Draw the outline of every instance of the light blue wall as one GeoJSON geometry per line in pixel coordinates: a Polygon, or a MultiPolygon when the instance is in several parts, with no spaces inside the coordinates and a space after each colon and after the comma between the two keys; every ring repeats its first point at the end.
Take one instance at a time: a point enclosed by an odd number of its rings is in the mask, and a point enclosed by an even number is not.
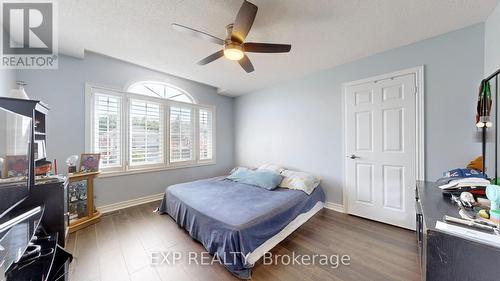
{"type": "MultiPolygon", "coordinates": [[[[215,88],[187,80],[171,76],[97,54],[86,53],[84,60],[61,56],[59,70],[18,70],[17,79],[28,81],[27,92],[32,98],[41,99],[50,105],[48,150],[51,157],[59,160],[60,166],[69,155],[84,152],[84,84],[88,82],[112,88],[122,89],[130,82],[142,79],[161,79],[185,89],[201,103],[217,105],[217,165],[100,179],[96,184],[97,206],[104,205],[163,192],[163,188],[171,184],[224,174],[233,166],[233,152],[239,165],[257,166],[263,163],[275,163],[313,173],[322,178],[330,202],[341,203],[343,167],[341,113],[341,83],[421,65],[425,65],[426,149],[426,174],[428,179],[436,179],[446,169],[465,165],[468,161],[480,153],[480,145],[474,138],[474,121],[477,87],[485,69],[484,24],[479,24],[427,40],[385,52],[237,98],[233,116],[233,99],[217,95],[215,88]]],[[[15,76],[9,71],[6,76],[0,73],[0,89],[8,89],[14,86],[1,86],[14,82],[15,76]]]]}
{"type": "Polygon", "coordinates": [[[0,97],[10,96],[10,90],[16,88],[16,83],[15,85],[16,77],[16,71],[14,70],[0,70],[0,97]]]}
{"type": "Polygon", "coordinates": [[[500,4],[498,4],[494,10],[487,19],[485,23],[485,58],[484,75],[487,76],[495,71],[500,68],[500,4]]]}
{"type": "Polygon", "coordinates": [[[233,98],[225,97],[217,94],[215,88],[188,80],[172,76],[118,60],[93,53],[87,52],[83,60],[65,56],[61,56],[59,62],[59,70],[27,70],[17,71],[18,79],[29,82],[26,91],[31,98],[39,99],[47,103],[51,109],[48,119],[48,141],[47,148],[49,157],[58,159],[61,170],[65,170],[64,160],[70,155],[84,153],[85,145],[85,109],[85,82],[116,89],[123,89],[130,82],[144,79],[161,80],[177,86],[189,92],[200,104],[216,105],[217,127],[216,141],[217,165],[190,168],[98,179],[96,182],[95,193],[97,197],[96,205],[100,206],[160,193],[169,185],[204,178],[226,174],[233,166],[233,155],[234,149],[233,138],[233,98]]]}
{"type": "Polygon", "coordinates": [[[483,74],[484,64],[484,24],[478,24],[473,26],[362,59],[292,81],[237,98],[235,104],[235,123],[236,163],[240,165],[257,166],[263,163],[276,163],[291,168],[307,171],[320,177],[327,192],[327,200],[336,203],[342,203],[343,162],[345,157],[342,153],[342,142],[341,87],[342,83],[421,65],[425,65],[425,109],[426,175],[427,179],[436,179],[447,169],[464,166],[473,158],[480,154],[480,144],[476,142],[474,137],[475,131],[474,120],[477,89],[483,74]]]}

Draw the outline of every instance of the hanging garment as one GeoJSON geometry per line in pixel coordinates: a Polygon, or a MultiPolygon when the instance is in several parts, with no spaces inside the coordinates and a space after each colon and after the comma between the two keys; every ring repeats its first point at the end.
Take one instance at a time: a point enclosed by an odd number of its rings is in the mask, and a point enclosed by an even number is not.
{"type": "Polygon", "coordinates": [[[491,108],[492,104],[491,92],[490,87],[490,83],[486,81],[482,81],[479,90],[476,119],[476,124],[480,121],[481,117],[489,117],[490,115],[491,108]]]}

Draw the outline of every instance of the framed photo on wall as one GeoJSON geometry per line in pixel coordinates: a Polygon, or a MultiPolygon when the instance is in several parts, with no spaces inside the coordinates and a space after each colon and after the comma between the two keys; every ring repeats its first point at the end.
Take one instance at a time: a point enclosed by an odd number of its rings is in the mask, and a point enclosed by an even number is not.
{"type": "Polygon", "coordinates": [[[98,172],[99,170],[100,154],[96,153],[98,154],[92,153],[94,154],[81,154],[80,163],[80,170],[78,171],[85,173],[98,172]]]}

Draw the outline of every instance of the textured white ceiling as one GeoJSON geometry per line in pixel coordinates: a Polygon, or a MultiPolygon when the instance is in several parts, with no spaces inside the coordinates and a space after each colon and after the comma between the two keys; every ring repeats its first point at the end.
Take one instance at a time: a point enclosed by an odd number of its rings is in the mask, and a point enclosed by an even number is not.
{"type": "Polygon", "coordinates": [[[379,52],[428,38],[485,20],[496,4],[495,0],[252,0],[259,8],[253,27],[246,41],[276,43],[292,43],[292,51],[287,54],[248,54],[255,67],[254,73],[246,74],[237,63],[222,58],[205,66],[197,66],[197,61],[219,50],[220,46],[179,33],[169,26],[175,22],[224,38],[226,25],[232,22],[242,2],[237,0],[59,0],[59,44],[62,53],[81,55],[85,49],[207,84],[219,88],[221,93],[227,95],[241,95],[283,81],[300,77],[306,74],[328,68],[379,52]]]}

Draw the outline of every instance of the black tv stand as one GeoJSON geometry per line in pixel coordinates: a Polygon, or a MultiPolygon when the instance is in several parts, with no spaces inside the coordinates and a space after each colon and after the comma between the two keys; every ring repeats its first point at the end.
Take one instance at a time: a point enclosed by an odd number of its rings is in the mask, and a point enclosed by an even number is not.
{"type": "Polygon", "coordinates": [[[18,208],[26,208],[33,206],[43,205],[45,209],[41,224],[45,228],[47,232],[58,234],[58,244],[63,247],[65,247],[65,240],[68,232],[67,210],[67,205],[66,198],[68,182],[66,178],[61,178],[59,179],[54,179],[53,182],[37,183],[31,188],[29,197],[23,202],[22,202],[18,208]]]}
{"type": "Polygon", "coordinates": [[[7,273],[7,280],[46,280],[50,281],[61,280],[67,280],[67,269],[66,262],[72,260],[72,256],[57,244],[58,237],[57,233],[50,234],[40,232],[36,234],[38,239],[33,242],[40,249],[30,256],[23,258],[10,269],[7,273]]]}
{"type": "Polygon", "coordinates": [[[43,213],[38,227],[35,232],[33,243],[41,247],[40,255],[35,257],[33,260],[22,258],[16,263],[11,266],[6,273],[6,281],[29,281],[34,280],[53,281],[57,280],[60,281],[67,280],[67,275],[69,264],[72,260],[72,254],[64,250],[67,231],[66,204],[66,194],[67,182],[65,178],[61,178],[52,182],[40,184],[36,184],[31,188],[29,197],[13,210],[14,213],[30,209],[36,206],[43,206],[43,213]]]}

